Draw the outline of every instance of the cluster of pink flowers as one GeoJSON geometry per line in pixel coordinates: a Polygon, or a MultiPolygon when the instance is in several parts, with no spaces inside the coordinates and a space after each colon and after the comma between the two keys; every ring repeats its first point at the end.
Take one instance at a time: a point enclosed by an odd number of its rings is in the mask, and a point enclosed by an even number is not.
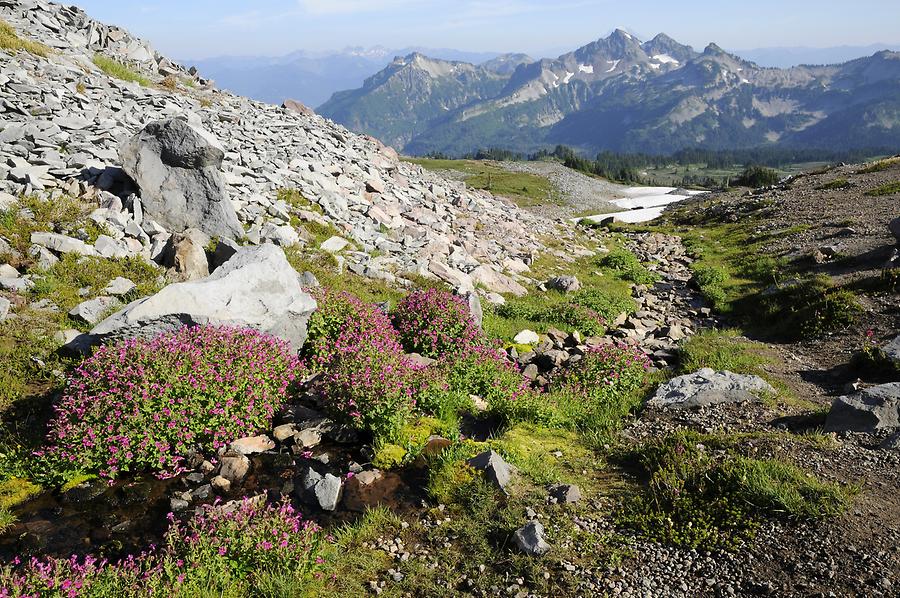
{"type": "Polygon", "coordinates": [[[348,293],[320,290],[315,294],[320,308],[310,322],[309,340],[304,349],[304,367],[321,374],[317,381],[319,391],[332,414],[343,418],[357,427],[370,430],[377,434],[388,433],[403,423],[414,406],[416,378],[419,369],[406,356],[388,316],[373,305],[364,303],[348,293]]]}
{"type": "Polygon", "coordinates": [[[571,389],[589,396],[595,396],[611,392],[628,392],[641,386],[647,380],[647,372],[652,365],[646,354],[638,347],[622,344],[590,347],[578,364],[563,377],[562,382],[571,389]]]}
{"type": "Polygon", "coordinates": [[[100,348],[69,377],[64,396],[55,408],[56,414],[50,425],[43,457],[62,462],[64,467],[96,472],[110,480],[127,471],[154,470],[164,477],[180,473],[185,456],[192,451],[214,451],[234,439],[252,434],[270,425],[273,415],[286,401],[289,386],[297,375],[298,362],[288,343],[253,330],[209,327],[189,327],[148,340],[135,339],[100,348]]]}
{"type": "Polygon", "coordinates": [[[407,351],[419,353],[428,357],[436,358],[450,354],[461,354],[485,342],[484,336],[473,319],[465,300],[446,292],[431,288],[412,292],[400,301],[393,315],[393,323],[399,333],[401,342],[407,351]]]}
{"type": "MultiPolygon", "coordinates": [[[[252,500],[244,500],[234,508],[225,508],[217,502],[200,510],[184,525],[169,514],[170,524],[162,548],[151,547],[148,551],[113,562],[91,556],[40,560],[35,557],[24,563],[16,558],[11,564],[0,567],[0,598],[51,596],[70,598],[92,595],[97,591],[105,595],[152,596],[173,596],[195,576],[204,576],[213,571],[227,570],[237,581],[250,580],[260,572],[285,572],[303,579],[316,574],[323,562],[319,548],[323,538],[318,525],[304,520],[287,501],[277,505],[261,505],[252,500]],[[217,561],[228,562],[224,568],[217,561]]],[[[227,584],[229,580],[210,580],[227,584]]]]}

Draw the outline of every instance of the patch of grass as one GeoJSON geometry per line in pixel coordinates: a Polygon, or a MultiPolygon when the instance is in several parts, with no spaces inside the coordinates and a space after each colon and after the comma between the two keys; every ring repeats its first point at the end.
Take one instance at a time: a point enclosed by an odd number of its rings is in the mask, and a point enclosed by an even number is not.
{"type": "Polygon", "coordinates": [[[819,190],[835,190],[848,188],[852,186],[846,178],[838,178],[822,185],[816,188],[819,190]]]}
{"type": "Polygon", "coordinates": [[[26,309],[16,310],[17,318],[9,318],[0,323],[0,414],[17,402],[30,395],[42,393],[59,382],[52,373],[53,369],[65,369],[66,362],[55,353],[60,344],[54,340],[54,335],[59,328],[59,315],[51,313],[26,309]]]}
{"type": "Polygon", "coordinates": [[[819,275],[786,282],[777,288],[742,300],[744,311],[755,315],[771,325],[777,327],[776,333],[779,337],[789,339],[811,339],[852,325],[863,311],[854,294],[850,289],[835,287],[827,276],[819,275]]]}
{"type": "Polygon", "coordinates": [[[866,196],[878,197],[897,194],[900,193],[900,181],[895,181],[880,186],[865,193],[866,196]]]}
{"type": "Polygon", "coordinates": [[[838,515],[848,508],[856,489],[820,481],[784,460],[750,458],[739,453],[734,438],[702,435],[693,432],[679,431],[659,440],[650,442],[621,455],[622,462],[637,464],[639,478],[645,483],[640,491],[626,498],[618,511],[618,518],[623,523],[658,541],[695,548],[714,549],[735,549],[753,536],[761,520],[767,517],[782,517],[807,520],[818,520],[838,515]]]}
{"type": "Polygon", "coordinates": [[[5,210],[0,210],[0,235],[8,241],[12,248],[23,256],[15,265],[26,265],[30,263],[28,256],[31,243],[30,237],[33,232],[44,231],[51,232],[76,233],[79,227],[83,228],[86,236],[92,231],[97,232],[96,222],[90,221],[92,226],[88,225],[86,217],[90,210],[89,206],[70,196],[65,196],[52,200],[45,199],[37,196],[21,196],[13,206],[5,210]]]}
{"type": "Polygon", "coordinates": [[[651,272],[643,265],[633,253],[623,248],[615,248],[599,261],[601,266],[618,274],[621,279],[644,285],[651,285],[659,280],[659,275],[651,272]]]}
{"type": "Polygon", "coordinates": [[[320,205],[304,197],[299,190],[291,188],[282,188],[277,190],[277,199],[285,202],[293,209],[310,211],[319,214],[324,214],[320,205]]]}
{"type": "Polygon", "coordinates": [[[287,259],[298,273],[311,272],[323,287],[335,290],[348,292],[368,303],[388,302],[395,304],[406,294],[401,290],[393,287],[384,281],[367,278],[348,271],[338,272],[337,263],[333,255],[324,251],[312,250],[305,250],[297,246],[284,248],[287,259]]]}
{"type": "MultiPolygon", "coordinates": [[[[116,277],[128,278],[138,286],[129,295],[122,298],[123,302],[150,295],[158,291],[161,286],[159,281],[160,271],[141,257],[115,258],[102,258],[94,256],[79,256],[75,254],[64,254],[59,261],[48,269],[37,273],[34,279],[35,285],[29,292],[30,297],[35,300],[46,299],[58,306],[63,315],[81,302],[101,295],[105,286],[116,277]],[[79,295],[80,289],[87,289],[86,294],[79,295]]],[[[68,321],[63,324],[78,326],[78,322],[68,321]]]]}
{"type": "Polygon", "coordinates": [[[884,171],[896,165],[900,164],[900,156],[897,156],[876,161],[857,171],[857,174],[869,174],[884,171]]]}
{"type": "Polygon", "coordinates": [[[148,78],[133,70],[126,65],[113,59],[100,54],[96,54],[93,59],[93,63],[103,72],[109,76],[124,81],[137,83],[142,86],[148,86],[152,83],[148,78]]]}
{"type": "Polygon", "coordinates": [[[24,51],[40,57],[47,57],[51,52],[50,48],[43,44],[30,40],[20,38],[11,25],[0,19],[0,49],[12,52],[24,51]]]}
{"type": "Polygon", "coordinates": [[[456,171],[465,173],[464,181],[471,188],[489,191],[495,195],[506,197],[512,200],[520,207],[528,207],[560,203],[559,191],[544,177],[532,174],[507,171],[495,163],[482,161],[468,160],[404,159],[432,171],[456,171]]]}
{"type": "Polygon", "coordinates": [[[177,78],[172,75],[168,75],[160,82],[160,86],[171,91],[173,91],[177,88],[178,84],[177,78]]]}
{"type": "MultiPolygon", "coordinates": [[[[679,362],[676,374],[687,374],[703,368],[710,368],[717,371],[724,370],[739,374],[760,376],[778,391],[779,402],[800,405],[808,407],[813,405],[799,401],[788,385],[780,378],[770,373],[768,368],[776,363],[778,356],[764,345],[742,338],[738,330],[704,330],[690,337],[679,346],[679,362]]],[[[776,397],[760,397],[765,401],[770,401],[776,397]]]]}
{"type": "Polygon", "coordinates": [[[618,272],[602,265],[597,257],[581,257],[567,262],[549,251],[538,257],[531,268],[533,277],[539,280],[545,280],[558,275],[575,275],[582,284],[582,290],[568,294],[553,290],[542,292],[534,291],[523,297],[508,297],[505,305],[494,307],[486,306],[484,318],[484,329],[488,336],[510,342],[522,329],[529,329],[541,333],[552,327],[568,332],[575,330],[587,335],[602,335],[607,327],[596,316],[607,322],[614,320],[622,313],[633,313],[636,308],[628,282],[621,277],[618,272]]]}
{"type": "Polygon", "coordinates": [[[763,354],[763,347],[739,338],[740,334],[735,330],[706,330],[698,333],[682,343],[679,349],[680,359],[678,373],[688,373],[703,368],[711,368],[718,371],[725,370],[742,374],[759,374],[761,367],[772,362],[770,358],[763,354]]]}

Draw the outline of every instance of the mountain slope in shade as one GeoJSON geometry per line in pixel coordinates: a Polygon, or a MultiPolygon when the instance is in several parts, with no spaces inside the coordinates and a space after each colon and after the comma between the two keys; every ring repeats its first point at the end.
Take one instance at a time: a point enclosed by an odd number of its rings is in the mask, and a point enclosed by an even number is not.
{"type": "Polygon", "coordinates": [[[836,149],[877,146],[900,146],[900,120],[897,109],[900,83],[900,53],[886,51],[838,65],[764,68],[711,44],[700,53],[661,33],[645,43],[622,29],[556,59],[528,61],[519,56],[516,68],[497,69],[456,62],[437,69],[425,55],[406,56],[367,80],[363,88],[339,93],[319,108],[320,113],[358,131],[369,133],[413,155],[434,152],[460,154],[491,146],[529,152],[552,144],[565,144],[589,150],[669,152],[685,147],[736,148],[779,142],[808,147],[827,146],[836,149]]]}

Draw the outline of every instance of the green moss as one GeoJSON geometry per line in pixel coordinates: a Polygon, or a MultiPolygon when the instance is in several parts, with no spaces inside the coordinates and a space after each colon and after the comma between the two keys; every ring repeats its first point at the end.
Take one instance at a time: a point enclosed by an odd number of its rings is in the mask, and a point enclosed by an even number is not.
{"type": "Polygon", "coordinates": [[[47,57],[52,50],[43,44],[29,40],[20,38],[12,27],[6,22],[0,19],[0,49],[12,52],[24,51],[42,57],[47,57]]]}
{"type": "Polygon", "coordinates": [[[378,468],[383,470],[387,470],[399,468],[404,462],[408,453],[403,447],[396,444],[387,443],[380,446],[377,450],[375,456],[372,461],[373,465],[378,468]]]}
{"type": "Polygon", "coordinates": [[[11,478],[0,482],[0,509],[9,509],[25,502],[42,492],[41,487],[27,480],[19,478],[11,478]]]}
{"type": "Polygon", "coordinates": [[[505,458],[535,483],[543,485],[562,482],[574,483],[582,480],[581,470],[575,471],[575,467],[592,461],[591,453],[583,444],[579,435],[573,431],[546,428],[530,424],[520,424],[508,430],[497,440],[491,443],[505,458]]]}
{"type": "Polygon", "coordinates": [[[145,87],[151,84],[150,80],[144,76],[136,72],[124,64],[101,54],[96,54],[93,59],[93,63],[102,71],[106,74],[114,78],[128,82],[133,82],[145,87]]]}
{"type": "Polygon", "coordinates": [[[93,474],[79,473],[67,480],[60,488],[60,493],[65,493],[83,484],[92,480],[97,479],[97,476],[93,474]]]}
{"type": "Polygon", "coordinates": [[[59,328],[59,314],[26,309],[16,310],[17,318],[8,318],[0,323],[0,412],[4,412],[17,402],[29,396],[42,394],[59,383],[52,373],[54,368],[65,369],[67,363],[55,353],[60,344],[54,340],[54,335],[59,328]]]}

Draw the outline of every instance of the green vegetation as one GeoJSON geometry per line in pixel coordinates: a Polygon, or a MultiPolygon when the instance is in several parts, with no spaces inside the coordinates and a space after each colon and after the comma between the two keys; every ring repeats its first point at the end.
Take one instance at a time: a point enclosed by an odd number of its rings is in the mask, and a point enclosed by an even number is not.
{"type": "MultiPolygon", "coordinates": [[[[128,278],[138,286],[122,299],[124,302],[156,293],[161,288],[160,271],[141,257],[117,258],[102,258],[94,256],[80,256],[76,254],[65,254],[50,268],[36,273],[34,287],[28,292],[34,300],[46,299],[58,306],[62,312],[67,312],[83,301],[102,295],[105,287],[110,281],[118,277],[128,278]]],[[[85,324],[70,320],[66,325],[78,327],[85,324]]]]}
{"type": "Polygon", "coordinates": [[[896,165],[900,165],[900,156],[897,156],[876,161],[857,171],[857,174],[866,174],[884,171],[896,165]]]}
{"type": "Polygon", "coordinates": [[[101,234],[106,233],[94,221],[87,218],[90,207],[76,199],[66,195],[53,200],[48,200],[35,196],[24,196],[19,198],[15,204],[4,210],[0,210],[0,235],[23,257],[4,256],[15,266],[30,265],[29,250],[31,243],[31,233],[36,232],[60,232],[81,238],[88,242],[92,242],[101,234]]]}
{"type": "Polygon", "coordinates": [[[897,194],[900,194],[900,181],[895,181],[880,186],[865,193],[867,196],[878,197],[897,194]]]}
{"type": "Polygon", "coordinates": [[[12,27],[6,22],[0,19],[0,50],[4,50],[12,52],[24,51],[40,57],[47,57],[51,50],[43,44],[29,40],[20,38],[12,27]]]}
{"type": "Polygon", "coordinates": [[[652,273],[643,266],[635,255],[626,249],[620,248],[616,248],[611,251],[604,257],[600,261],[600,265],[617,273],[620,278],[637,284],[650,285],[659,280],[659,275],[652,273]]]}
{"type": "Polygon", "coordinates": [[[819,190],[835,190],[848,188],[852,186],[846,178],[837,178],[816,188],[819,190]]]}
{"type": "Polygon", "coordinates": [[[408,161],[429,170],[442,171],[448,170],[461,172],[465,174],[464,180],[468,186],[477,189],[487,190],[496,195],[508,197],[521,207],[545,205],[559,202],[558,192],[546,178],[528,173],[511,172],[493,163],[469,160],[408,159],[408,161]]]}
{"type": "Polygon", "coordinates": [[[855,322],[862,309],[851,290],[834,287],[829,278],[823,275],[819,275],[786,282],[777,288],[745,300],[749,305],[744,309],[757,315],[767,322],[776,323],[783,337],[791,339],[805,339],[818,337],[828,332],[847,327],[855,322]]]}
{"type": "Polygon", "coordinates": [[[733,549],[752,537],[762,517],[781,517],[816,520],[838,515],[847,509],[855,489],[819,481],[790,463],[781,460],[749,458],[740,452],[739,437],[713,436],[681,431],[624,453],[620,458],[623,463],[637,463],[638,477],[647,484],[623,502],[619,512],[620,521],[659,541],[695,548],[714,549],[733,549]]]}
{"type": "Polygon", "coordinates": [[[96,66],[109,76],[127,82],[133,82],[145,87],[151,84],[150,80],[127,66],[113,59],[98,53],[94,56],[93,61],[96,66]]]}
{"type": "MultiPolygon", "coordinates": [[[[618,262],[614,259],[609,263],[595,256],[578,258],[568,262],[563,262],[550,253],[545,251],[531,266],[531,276],[540,280],[546,280],[553,276],[564,275],[575,275],[582,284],[582,290],[567,294],[555,290],[533,291],[523,297],[508,297],[505,305],[485,308],[484,328],[489,337],[496,338],[509,342],[520,331],[527,328],[540,333],[554,327],[567,332],[576,330],[585,335],[602,335],[606,329],[606,323],[614,320],[621,314],[635,312],[635,304],[632,298],[629,284],[632,277],[640,278],[651,274],[640,265],[629,262],[631,268],[617,269],[608,265],[617,266],[618,262]]],[[[554,240],[547,240],[551,247],[554,240]]]]}
{"type": "Polygon", "coordinates": [[[775,171],[771,169],[759,166],[750,166],[744,170],[738,178],[733,181],[735,185],[756,188],[770,186],[776,184],[780,178],[779,174],[775,171]]]}

